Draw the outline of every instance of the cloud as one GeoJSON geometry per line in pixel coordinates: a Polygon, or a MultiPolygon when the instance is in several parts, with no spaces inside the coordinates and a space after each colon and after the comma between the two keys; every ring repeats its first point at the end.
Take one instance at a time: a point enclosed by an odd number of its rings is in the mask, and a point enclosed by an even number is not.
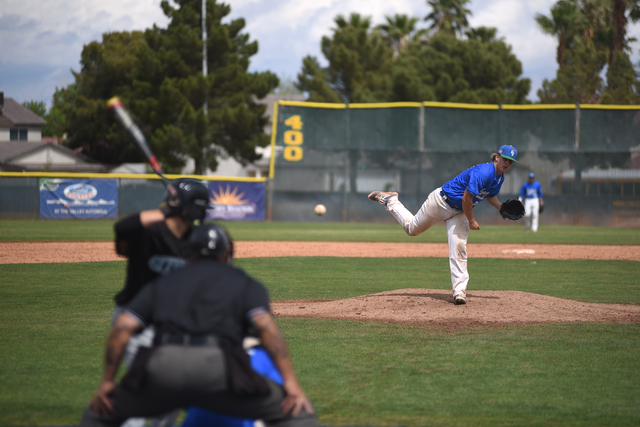
{"type": "MultiPolygon", "coordinates": [[[[0,15],[0,90],[4,90],[6,95],[22,101],[33,99],[50,102],[56,86],[60,87],[73,81],[69,69],[79,70],[79,61],[83,46],[93,41],[101,42],[104,32],[143,30],[153,26],[166,27],[168,21],[160,7],[160,0],[1,0],[0,15]]],[[[353,11],[372,18],[372,25],[385,23],[385,15],[404,14],[420,18],[419,27],[424,29],[428,24],[422,20],[431,11],[425,0],[295,0],[234,0],[225,2],[231,6],[229,20],[241,17],[246,21],[245,33],[249,33],[251,40],[259,42],[259,53],[251,58],[250,71],[271,71],[281,76],[294,78],[301,68],[303,57],[313,55],[324,65],[325,60],[320,50],[321,37],[331,35],[335,17],[339,14],[348,17],[353,11]]],[[[536,13],[547,14],[556,0],[473,0],[469,6],[473,14],[470,19],[471,26],[485,25],[498,28],[498,36],[504,38],[523,65],[523,76],[533,80],[529,99],[537,99],[536,92],[544,78],[554,79],[556,70],[555,58],[556,40],[538,29],[534,19],[536,13]]],[[[640,25],[629,23],[629,35],[640,39],[640,25]]],[[[632,57],[635,63],[640,60],[636,43],[632,57]]]]}

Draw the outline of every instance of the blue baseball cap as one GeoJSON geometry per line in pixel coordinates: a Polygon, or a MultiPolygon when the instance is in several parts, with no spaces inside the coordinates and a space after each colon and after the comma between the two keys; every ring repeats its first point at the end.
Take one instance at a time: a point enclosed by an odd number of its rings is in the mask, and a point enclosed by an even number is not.
{"type": "Polygon", "coordinates": [[[516,158],[518,153],[514,146],[509,145],[503,145],[498,151],[499,154],[504,158],[512,160],[515,162],[517,162],[516,158]]]}
{"type": "Polygon", "coordinates": [[[535,178],[535,173],[531,172],[530,174],[529,172],[529,178],[535,178]]]}

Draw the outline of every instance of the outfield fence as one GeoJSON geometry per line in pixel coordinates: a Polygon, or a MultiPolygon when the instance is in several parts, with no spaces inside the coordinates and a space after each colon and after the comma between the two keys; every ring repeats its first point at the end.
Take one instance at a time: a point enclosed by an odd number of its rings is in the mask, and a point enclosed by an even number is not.
{"type": "MultiPolygon", "coordinates": [[[[365,195],[374,190],[397,191],[406,207],[415,213],[431,191],[471,166],[488,161],[501,145],[510,144],[519,149],[518,162],[506,175],[499,199],[516,197],[531,171],[541,183],[547,206],[540,223],[621,226],[640,226],[640,106],[562,105],[487,105],[439,103],[335,104],[281,101],[274,106],[272,141],[274,147],[273,216],[296,220],[313,220],[313,203],[324,203],[328,210],[326,221],[394,221],[388,213],[371,205],[365,195]]],[[[502,220],[488,204],[480,204],[474,210],[481,223],[497,223],[502,220]]]]}
{"type": "MultiPolygon", "coordinates": [[[[208,182],[212,193],[212,207],[221,219],[242,220],[359,222],[393,222],[393,217],[367,199],[367,194],[373,190],[397,191],[406,207],[415,213],[431,191],[471,166],[490,161],[490,155],[502,145],[509,144],[519,149],[518,163],[507,173],[499,199],[516,198],[530,171],[535,173],[544,193],[545,211],[540,217],[541,224],[569,224],[640,227],[640,106],[562,105],[488,105],[436,103],[337,104],[280,101],[274,105],[269,178],[191,176],[208,182]],[[264,196],[251,200],[245,187],[237,187],[235,183],[254,183],[264,196]],[[322,219],[315,216],[313,208],[318,202],[327,206],[327,213],[322,219]],[[262,211],[263,215],[244,215],[252,209],[262,211]]],[[[164,187],[155,175],[0,173],[0,218],[42,218],[42,184],[44,179],[67,178],[109,178],[117,181],[117,217],[157,206],[164,197],[164,187]]],[[[501,219],[490,205],[482,203],[473,210],[481,225],[500,223],[501,219]]]]}

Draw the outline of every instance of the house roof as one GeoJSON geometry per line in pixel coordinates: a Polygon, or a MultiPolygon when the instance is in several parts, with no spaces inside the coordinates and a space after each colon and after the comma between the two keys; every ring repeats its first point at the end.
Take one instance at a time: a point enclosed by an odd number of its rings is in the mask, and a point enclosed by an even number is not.
{"type": "Polygon", "coordinates": [[[44,171],[45,165],[41,164],[23,164],[13,163],[13,161],[24,155],[38,151],[47,147],[54,150],[61,152],[79,159],[80,162],[72,165],[68,164],[56,164],[46,165],[47,171],[78,172],[106,172],[112,167],[96,162],[90,158],[65,147],[55,144],[47,142],[34,142],[13,141],[9,142],[0,142],[0,169],[8,170],[27,171],[44,171]]]}
{"type": "Polygon", "coordinates": [[[11,98],[4,98],[4,106],[0,115],[0,127],[25,126],[45,126],[48,122],[30,110],[11,98]]]}

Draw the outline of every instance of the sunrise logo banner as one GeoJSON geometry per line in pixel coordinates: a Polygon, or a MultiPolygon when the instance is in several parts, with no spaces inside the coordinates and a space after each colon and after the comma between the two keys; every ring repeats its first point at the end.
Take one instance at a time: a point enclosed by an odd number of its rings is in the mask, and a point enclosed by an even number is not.
{"type": "Polygon", "coordinates": [[[216,181],[214,182],[209,182],[210,204],[205,219],[247,221],[264,221],[265,217],[265,183],[259,183],[238,182],[224,181],[216,181]]]}

